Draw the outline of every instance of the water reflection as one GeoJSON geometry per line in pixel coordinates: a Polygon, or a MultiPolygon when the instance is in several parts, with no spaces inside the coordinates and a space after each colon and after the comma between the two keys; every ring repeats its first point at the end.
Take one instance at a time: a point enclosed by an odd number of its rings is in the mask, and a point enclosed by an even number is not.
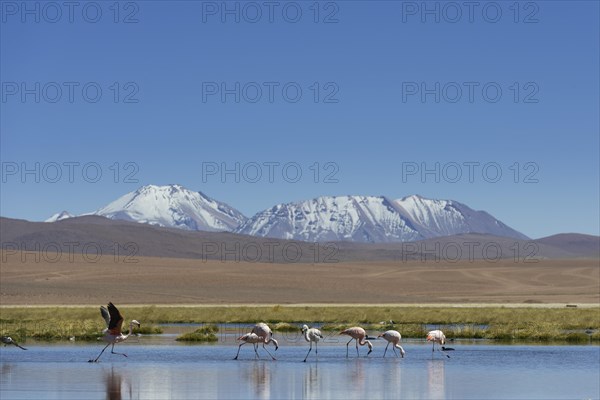
{"type": "Polygon", "coordinates": [[[13,365],[8,363],[2,365],[0,369],[0,386],[2,386],[11,382],[12,378],[13,365]]]}
{"type": "Polygon", "coordinates": [[[384,371],[385,377],[381,386],[382,388],[382,397],[395,399],[402,398],[406,398],[402,394],[402,374],[403,370],[402,366],[403,362],[397,359],[391,359],[388,361],[386,360],[385,368],[384,371]]]}
{"type": "Polygon", "coordinates": [[[315,363],[307,365],[304,372],[303,381],[303,398],[308,399],[317,399],[323,397],[320,393],[320,382],[318,372],[318,364],[315,363]]]}
{"type": "Polygon", "coordinates": [[[97,399],[201,398],[262,399],[298,398],[315,399],[413,398],[440,399],[447,397],[484,399],[537,398],[571,399],[576,398],[597,398],[600,391],[599,346],[464,346],[451,359],[431,358],[431,347],[412,345],[408,358],[375,357],[346,359],[343,346],[326,346],[318,362],[303,363],[305,345],[282,349],[276,362],[264,360],[246,360],[239,362],[230,360],[231,346],[149,346],[130,348],[130,359],[115,358],[100,364],[86,363],[91,346],[37,346],[35,353],[23,352],[13,355],[18,359],[0,363],[0,399],[24,398],[97,399]]]}
{"type": "Polygon", "coordinates": [[[435,400],[438,399],[445,399],[445,360],[432,359],[427,362],[428,386],[428,398],[435,400]]]}
{"type": "Polygon", "coordinates": [[[347,364],[346,373],[346,378],[347,384],[349,388],[356,393],[363,393],[365,386],[365,377],[364,364],[366,360],[359,359],[350,360],[347,364]]]}
{"type": "MultiPolygon", "coordinates": [[[[104,373],[104,381],[106,388],[106,400],[120,400],[124,399],[122,391],[124,385],[123,384],[123,377],[116,367],[112,367],[109,372],[104,373]]],[[[130,379],[125,379],[125,384],[127,391],[125,394],[127,395],[126,399],[132,399],[133,397],[130,379]]]]}
{"type": "Polygon", "coordinates": [[[267,399],[271,398],[271,390],[270,392],[272,376],[271,366],[264,362],[260,361],[251,364],[248,368],[244,369],[244,381],[250,382],[254,390],[255,398],[263,399],[267,399]]]}

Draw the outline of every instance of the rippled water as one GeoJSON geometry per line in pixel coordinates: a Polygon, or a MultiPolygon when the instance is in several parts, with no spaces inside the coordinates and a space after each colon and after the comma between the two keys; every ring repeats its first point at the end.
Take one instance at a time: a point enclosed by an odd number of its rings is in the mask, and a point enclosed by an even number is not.
{"type": "Polygon", "coordinates": [[[356,358],[356,349],[350,346],[350,358],[346,358],[345,341],[319,345],[318,361],[313,352],[306,364],[302,362],[309,346],[304,342],[283,343],[275,354],[278,361],[271,361],[263,350],[258,349],[262,359],[256,361],[251,345],[242,346],[239,361],[232,360],[238,347],[230,342],[213,345],[186,345],[177,343],[161,335],[161,339],[146,337],[115,347],[120,351],[127,353],[129,357],[104,353],[100,363],[88,363],[102,348],[101,344],[81,344],[75,343],[55,345],[29,343],[29,351],[23,351],[13,347],[0,348],[0,399],[140,399],[189,398],[252,398],[363,399],[367,398],[480,399],[488,398],[501,399],[584,399],[600,397],[600,346],[550,346],[494,345],[474,342],[456,343],[449,359],[440,354],[432,354],[430,345],[420,341],[404,342],[406,355],[404,359],[387,356],[382,358],[385,341],[374,341],[375,350],[367,359],[365,347],[361,349],[361,358],[356,358]]]}

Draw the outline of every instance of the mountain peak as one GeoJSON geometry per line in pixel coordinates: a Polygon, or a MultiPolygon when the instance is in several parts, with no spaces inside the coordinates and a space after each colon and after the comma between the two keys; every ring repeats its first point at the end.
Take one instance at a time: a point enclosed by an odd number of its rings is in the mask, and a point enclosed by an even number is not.
{"type": "Polygon", "coordinates": [[[398,242],[418,240],[464,233],[480,233],[524,239],[528,238],[482,211],[475,211],[463,204],[452,200],[427,199],[419,195],[407,196],[394,201],[384,196],[371,196],[347,195],[345,196],[324,196],[304,201],[281,204],[261,212],[249,219],[236,230],[237,233],[266,237],[310,241],[398,242]]]}
{"type": "Polygon", "coordinates": [[[480,233],[528,240],[528,237],[504,224],[485,211],[476,211],[465,205],[454,200],[428,199],[418,195],[404,197],[395,201],[411,221],[427,230],[431,230],[431,237],[470,233],[480,233]]]}
{"type": "Polygon", "coordinates": [[[44,221],[45,222],[54,222],[70,218],[74,217],[74,215],[67,211],[63,210],[62,212],[54,214],[51,217],[44,221]]]}
{"type": "Polygon", "coordinates": [[[216,201],[200,192],[190,190],[181,185],[175,184],[161,186],[153,185],[145,185],[136,190],[125,195],[93,213],[113,219],[127,220],[167,227],[174,227],[189,230],[212,231],[231,231],[247,219],[244,215],[235,209],[224,203],[216,201]]]}
{"type": "Polygon", "coordinates": [[[239,227],[235,232],[250,235],[317,242],[326,241],[385,242],[415,240],[424,238],[413,228],[410,223],[402,218],[392,201],[383,196],[372,196],[346,195],[344,196],[323,196],[304,201],[281,204],[258,213],[239,227]]]}

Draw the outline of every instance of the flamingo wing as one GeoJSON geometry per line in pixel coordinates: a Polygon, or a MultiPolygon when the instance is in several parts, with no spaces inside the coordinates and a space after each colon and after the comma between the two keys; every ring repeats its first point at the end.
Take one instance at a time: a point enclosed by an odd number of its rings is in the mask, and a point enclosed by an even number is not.
{"type": "Polygon", "coordinates": [[[350,336],[354,338],[361,337],[365,337],[366,333],[364,329],[360,327],[352,327],[347,329],[340,332],[340,334],[342,334],[350,336]]]}
{"type": "Polygon", "coordinates": [[[108,305],[108,311],[110,315],[110,321],[108,325],[108,328],[111,334],[117,335],[121,334],[122,325],[124,320],[121,314],[111,301],[108,305]]]}
{"type": "Polygon", "coordinates": [[[110,316],[109,312],[107,308],[103,306],[100,307],[101,314],[106,323],[107,328],[110,324],[110,316]]]}
{"type": "Polygon", "coordinates": [[[263,338],[254,333],[246,333],[238,338],[237,340],[246,341],[244,342],[251,343],[257,343],[263,340],[263,338]]]}
{"type": "Polygon", "coordinates": [[[264,338],[269,339],[272,334],[272,332],[268,325],[264,323],[257,323],[253,328],[251,332],[256,334],[259,336],[266,337],[264,338]]]}

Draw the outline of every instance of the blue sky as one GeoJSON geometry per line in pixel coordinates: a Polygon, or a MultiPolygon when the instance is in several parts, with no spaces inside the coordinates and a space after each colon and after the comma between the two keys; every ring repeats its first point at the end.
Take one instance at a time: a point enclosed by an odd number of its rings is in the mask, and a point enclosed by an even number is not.
{"type": "Polygon", "coordinates": [[[116,11],[113,2],[79,3],[70,17],[68,8],[58,10],[39,2],[1,2],[0,17],[1,138],[2,182],[0,216],[40,221],[63,209],[76,213],[90,212],[142,185],[178,183],[232,205],[248,216],[275,204],[326,195],[363,194],[397,198],[416,193],[427,197],[452,199],[485,210],[531,238],[562,232],[599,233],[599,136],[599,2],[590,1],[490,2],[480,2],[470,15],[463,2],[427,2],[428,14],[420,2],[383,1],[279,2],[273,6],[272,22],[264,2],[228,2],[226,11],[220,2],[181,2],[141,1],[121,3],[116,11]],[[232,169],[239,165],[239,182],[234,175],[202,174],[214,166],[232,169]],[[261,179],[254,183],[256,165],[261,165],[261,179]],[[39,170],[39,183],[35,173],[22,175],[23,169],[39,170]],[[273,183],[268,180],[269,165],[273,165],[273,183]],[[440,172],[420,176],[423,168],[440,172]],[[303,176],[294,183],[295,171],[301,170],[303,176]],[[473,180],[467,177],[472,164],[473,180]]]}

